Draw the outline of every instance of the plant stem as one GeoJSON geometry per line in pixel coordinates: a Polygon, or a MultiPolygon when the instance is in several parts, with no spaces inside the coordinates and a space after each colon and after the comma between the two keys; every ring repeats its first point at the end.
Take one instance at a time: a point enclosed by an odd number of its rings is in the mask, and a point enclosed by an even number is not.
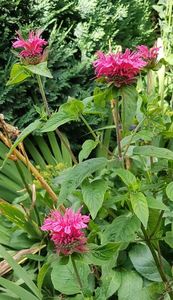
{"type": "Polygon", "coordinates": [[[81,290],[82,295],[83,293],[83,287],[81,279],[76,265],[75,259],[71,254],[71,259],[74,270],[78,283],[81,290]]]}
{"type": "Polygon", "coordinates": [[[153,230],[150,235],[150,239],[153,237],[156,231],[159,226],[161,221],[162,221],[163,213],[164,215],[164,210],[162,210],[159,216],[156,224],[153,230]]]}
{"type": "Polygon", "coordinates": [[[109,155],[113,156],[113,153],[106,147],[105,146],[99,139],[99,138],[95,133],[91,127],[88,123],[87,120],[82,116],[84,115],[80,115],[80,117],[84,124],[85,124],[89,131],[96,141],[98,141],[98,143],[99,143],[101,147],[105,149],[109,155]]]}
{"type": "Polygon", "coordinates": [[[148,236],[147,232],[142,224],[141,227],[145,240],[146,243],[150,250],[154,260],[159,273],[162,280],[165,285],[166,291],[167,291],[169,295],[171,300],[173,300],[173,292],[169,282],[163,269],[162,264],[159,259],[153,246],[148,236]]]}
{"type": "Polygon", "coordinates": [[[120,127],[119,120],[118,105],[118,101],[114,99],[111,100],[111,105],[113,120],[116,127],[117,144],[118,150],[118,155],[120,160],[122,159],[122,155],[121,142],[121,136],[120,127]]]}
{"type": "MultiPolygon", "coordinates": [[[[107,149],[109,149],[111,136],[112,129],[109,129],[105,130],[105,131],[103,139],[103,143],[107,149]]],[[[113,121],[113,119],[111,109],[109,109],[108,119],[107,126],[108,126],[112,125],[113,121]]]]}
{"type": "Polygon", "coordinates": [[[91,134],[94,138],[96,140],[97,140],[97,136],[89,124],[83,116],[84,115],[80,115],[80,117],[83,122],[86,126],[91,134]]]}
{"type": "MultiPolygon", "coordinates": [[[[44,89],[40,75],[36,75],[38,84],[39,85],[39,89],[43,100],[45,110],[48,116],[50,117],[50,112],[46,96],[44,90],[44,89]]],[[[77,160],[74,155],[72,151],[61,133],[57,127],[56,132],[57,134],[60,139],[68,151],[72,159],[75,164],[78,164],[77,160]]]]}
{"type": "Polygon", "coordinates": [[[45,110],[48,116],[50,116],[50,113],[48,104],[44,90],[41,78],[41,76],[36,74],[36,76],[39,87],[40,92],[42,97],[45,110]]]}
{"type": "Polygon", "coordinates": [[[133,138],[137,132],[138,130],[139,129],[146,118],[147,117],[144,117],[141,122],[137,125],[133,132],[129,141],[126,147],[123,155],[124,158],[128,150],[133,139],[133,138]]]}

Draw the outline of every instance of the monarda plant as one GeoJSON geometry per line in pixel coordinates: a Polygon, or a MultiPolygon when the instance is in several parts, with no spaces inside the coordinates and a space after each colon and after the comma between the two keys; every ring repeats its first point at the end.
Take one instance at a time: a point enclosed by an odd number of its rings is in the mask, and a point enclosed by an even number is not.
{"type": "MultiPolygon", "coordinates": [[[[96,87],[92,96],[82,100],[70,98],[53,113],[49,110],[48,102],[40,76],[52,77],[44,57],[46,42],[40,35],[40,31],[31,32],[26,40],[19,34],[12,47],[19,48],[19,62],[13,66],[8,84],[18,84],[33,77],[37,79],[44,106],[36,108],[40,118],[24,129],[14,142],[9,136],[0,135],[5,144],[11,148],[3,164],[3,168],[11,154],[16,155],[16,159],[21,160],[29,168],[32,174],[41,184],[41,190],[35,190],[32,205],[35,209],[35,214],[39,223],[37,240],[45,249],[40,248],[43,260],[42,266],[37,268],[37,282],[41,292],[40,299],[51,297],[55,299],[96,300],[116,299],[121,300],[150,300],[173,299],[172,274],[171,270],[173,242],[172,221],[173,181],[172,166],[173,156],[171,139],[172,135],[172,109],[168,103],[160,102],[156,84],[149,88],[148,73],[157,75],[159,49],[157,46],[150,49],[144,45],[140,45],[134,50],[127,49],[123,52],[110,52],[106,54],[99,51],[93,64],[96,82],[96,87]],[[54,132],[60,137],[73,162],[73,166],[69,167],[65,166],[49,185],[32,164],[27,156],[23,159],[24,149],[22,143],[26,136],[32,133],[41,134],[54,132]],[[81,146],[80,151],[74,154],[59,128],[59,127],[71,122],[82,122],[87,130],[86,140],[81,146]],[[87,120],[88,115],[101,118],[103,127],[92,129],[87,120]]],[[[50,135],[49,142],[53,145],[56,138],[50,135]]],[[[7,212],[3,206],[4,214],[9,218],[7,212]]],[[[31,224],[35,224],[35,218],[31,224]]]]}

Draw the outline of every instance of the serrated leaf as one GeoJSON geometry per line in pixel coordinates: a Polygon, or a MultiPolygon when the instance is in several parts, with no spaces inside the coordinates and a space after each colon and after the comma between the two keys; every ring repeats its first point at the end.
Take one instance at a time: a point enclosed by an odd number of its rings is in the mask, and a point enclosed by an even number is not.
{"type": "Polygon", "coordinates": [[[7,81],[7,85],[17,84],[23,82],[26,78],[31,77],[31,76],[30,72],[27,71],[24,66],[18,63],[14,64],[10,73],[10,78],[8,82],[7,81]]]}
{"type": "Polygon", "coordinates": [[[99,246],[94,246],[94,248],[90,251],[92,252],[92,256],[97,259],[102,261],[106,261],[110,260],[115,253],[120,249],[121,243],[107,243],[107,244],[99,246]]]}
{"type": "Polygon", "coordinates": [[[79,162],[81,162],[85,159],[87,159],[90,154],[91,153],[93,149],[95,149],[98,144],[98,141],[90,140],[91,139],[87,140],[83,143],[82,148],[82,149],[79,154],[79,162]]]}
{"type": "Polygon", "coordinates": [[[58,127],[71,121],[76,121],[80,118],[79,117],[83,110],[84,105],[83,104],[81,101],[75,99],[71,99],[66,103],[61,105],[58,112],[53,114],[40,130],[42,132],[50,132],[56,130],[58,127]]]}
{"type": "Polygon", "coordinates": [[[34,65],[25,65],[24,67],[25,69],[30,71],[34,74],[40,75],[45,77],[52,78],[53,78],[53,77],[50,71],[47,66],[47,61],[34,65]]]}
{"type": "Polygon", "coordinates": [[[130,194],[130,197],[132,208],[136,216],[137,216],[144,226],[146,229],[147,225],[149,216],[149,212],[147,200],[143,193],[141,192],[138,192],[130,194]]]}
{"type": "Polygon", "coordinates": [[[136,178],[129,170],[121,169],[116,169],[114,173],[114,174],[119,176],[122,180],[128,187],[133,187],[133,189],[136,185],[137,187],[137,182],[136,178]]]}
{"type": "Polygon", "coordinates": [[[167,185],[166,189],[166,193],[168,198],[172,201],[173,201],[173,182],[171,182],[167,185]]]}
{"type": "Polygon", "coordinates": [[[140,230],[140,222],[138,218],[134,215],[130,213],[126,214],[125,214],[118,217],[109,225],[107,225],[105,230],[102,235],[102,243],[111,242],[127,242],[127,243],[135,240],[136,236],[138,230],[140,230]]]}
{"type": "Polygon", "coordinates": [[[149,146],[145,145],[147,146],[138,146],[133,149],[133,154],[136,155],[149,156],[153,157],[162,158],[169,160],[173,160],[173,151],[169,150],[170,149],[161,148],[153,146],[149,146]]]}
{"type": "MultiPolygon", "coordinates": [[[[83,180],[94,172],[105,167],[107,163],[107,159],[105,158],[95,158],[80,163],[71,169],[67,170],[65,173],[65,177],[61,187],[58,204],[62,203],[67,197],[67,196],[75,190],[83,181],[83,180]]],[[[55,182],[56,184],[56,180],[55,178],[55,182]]]]}
{"type": "Polygon", "coordinates": [[[98,212],[102,206],[104,198],[104,194],[105,194],[107,188],[107,184],[104,180],[100,179],[96,180],[95,180],[90,183],[91,182],[84,182],[82,185],[82,190],[83,198],[84,202],[86,205],[87,206],[92,218],[95,219],[96,216],[98,212]]]}

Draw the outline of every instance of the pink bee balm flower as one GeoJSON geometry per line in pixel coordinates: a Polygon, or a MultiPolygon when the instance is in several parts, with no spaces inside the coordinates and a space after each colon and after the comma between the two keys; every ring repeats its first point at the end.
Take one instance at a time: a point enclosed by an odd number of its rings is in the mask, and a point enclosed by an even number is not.
{"type": "Polygon", "coordinates": [[[97,78],[103,78],[108,82],[112,82],[115,86],[120,87],[124,85],[129,85],[135,82],[136,78],[136,77],[140,72],[141,69],[147,64],[140,56],[137,52],[132,51],[128,49],[126,49],[126,50],[123,54],[122,52],[105,54],[101,51],[97,52],[98,59],[93,62],[93,65],[95,69],[95,73],[97,78]]]}
{"type": "Polygon", "coordinates": [[[19,54],[19,56],[25,60],[25,62],[32,64],[36,64],[42,61],[46,58],[46,54],[43,50],[43,46],[47,45],[47,41],[46,41],[40,37],[41,33],[41,30],[37,30],[36,32],[31,31],[29,34],[29,35],[28,39],[25,40],[19,32],[17,32],[18,36],[14,42],[12,43],[13,48],[25,48],[19,54]]]}
{"type": "Polygon", "coordinates": [[[88,223],[90,219],[88,215],[82,215],[80,212],[81,208],[75,213],[71,208],[67,208],[63,216],[58,210],[54,210],[50,213],[49,217],[45,219],[44,223],[41,228],[44,231],[50,231],[51,241],[52,239],[54,243],[58,254],[70,255],[74,252],[78,252],[80,253],[88,251],[86,245],[87,240],[82,229],[87,227],[86,223],[88,223]]]}
{"type": "Polygon", "coordinates": [[[148,47],[144,45],[141,45],[137,47],[138,51],[139,54],[141,58],[147,62],[146,68],[150,67],[154,67],[156,63],[157,57],[158,59],[159,49],[161,48],[157,47],[153,47],[149,49],[148,47]]]}

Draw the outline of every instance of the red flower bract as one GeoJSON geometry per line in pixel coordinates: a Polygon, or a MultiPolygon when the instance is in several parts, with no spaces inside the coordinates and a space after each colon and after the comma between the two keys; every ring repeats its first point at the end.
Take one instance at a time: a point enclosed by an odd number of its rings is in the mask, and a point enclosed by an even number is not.
{"type": "Polygon", "coordinates": [[[101,51],[97,52],[98,59],[93,62],[93,65],[95,69],[95,73],[97,78],[101,78],[102,77],[108,82],[112,82],[115,86],[120,87],[124,85],[129,85],[135,82],[137,76],[142,68],[147,64],[141,57],[137,52],[126,49],[126,50],[123,54],[122,52],[105,54],[101,51]]]}
{"type": "Polygon", "coordinates": [[[78,252],[80,253],[88,251],[86,245],[87,240],[82,229],[87,227],[86,223],[88,223],[90,219],[88,215],[83,215],[80,213],[80,209],[75,213],[71,208],[67,208],[63,216],[58,210],[54,210],[50,213],[49,217],[45,219],[44,223],[41,228],[44,231],[50,231],[50,235],[55,245],[58,254],[70,255],[74,252],[78,252]]]}
{"type": "Polygon", "coordinates": [[[20,57],[24,59],[29,63],[31,62],[31,63],[35,64],[41,62],[45,57],[44,53],[43,52],[43,46],[47,45],[47,41],[46,41],[40,37],[41,33],[41,30],[37,30],[37,31],[34,32],[34,31],[29,32],[29,36],[28,39],[25,40],[19,32],[17,32],[18,36],[14,42],[12,43],[13,48],[25,48],[19,54],[20,57]]]}

